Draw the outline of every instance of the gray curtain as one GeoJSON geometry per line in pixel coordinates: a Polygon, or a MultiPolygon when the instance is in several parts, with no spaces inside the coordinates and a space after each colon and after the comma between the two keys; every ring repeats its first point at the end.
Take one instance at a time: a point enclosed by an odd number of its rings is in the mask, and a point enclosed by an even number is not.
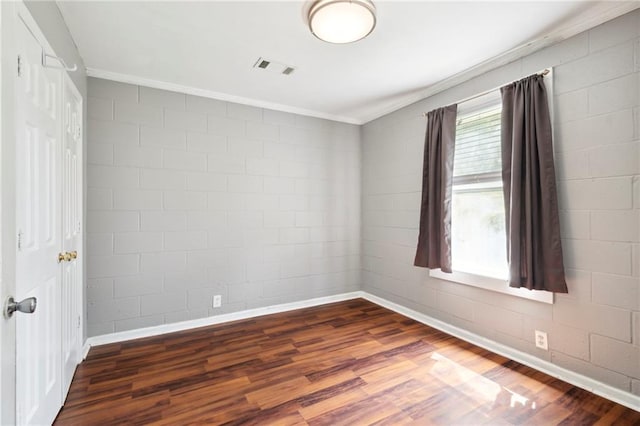
{"type": "Polygon", "coordinates": [[[543,76],[534,75],[501,88],[503,109],[501,134],[502,152],[502,173],[506,220],[507,240],[507,254],[510,274],[509,285],[513,287],[567,293],[562,254],[552,143],[552,133],[546,92],[543,76]]]}
{"type": "Polygon", "coordinates": [[[440,268],[444,272],[451,272],[451,208],[454,150],[457,109],[457,105],[452,105],[431,111],[427,115],[428,121],[425,139],[423,167],[422,195],[419,236],[414,265],[434,269],[440,268]]]}

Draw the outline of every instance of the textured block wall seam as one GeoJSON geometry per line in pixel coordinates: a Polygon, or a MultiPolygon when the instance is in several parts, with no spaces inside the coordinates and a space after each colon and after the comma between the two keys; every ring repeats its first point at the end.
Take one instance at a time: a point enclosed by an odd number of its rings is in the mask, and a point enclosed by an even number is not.
{"type": "Polygon", "coordinates": [[[90,336],[358,290],[360,286],[360,127],[155,89],[91,78],[89,82],[88,192],[87,196],[88,260],[88,323],[90,336]],[[222,308],[212,308],[212,298],[219,293],[223,300],[222,308]]]}
{"type": "Polygon", "coordinates": [[[640,9],[369,123],[363,126],[362,242],[363,290],[374,294],[624,390],[640,395],[640,66],[640,9]],[[554,67],[554,140],[564,254],[569,288],[569,295],[558,295],[552,306],[430,278],[426,271],[412,266],[418,227],[422,148],[425,123],[421,113],[478,93],[550,66],[554,67]],[[535,329],[549,332],[550,351],[542,351],[534,346],[535,329]]]}

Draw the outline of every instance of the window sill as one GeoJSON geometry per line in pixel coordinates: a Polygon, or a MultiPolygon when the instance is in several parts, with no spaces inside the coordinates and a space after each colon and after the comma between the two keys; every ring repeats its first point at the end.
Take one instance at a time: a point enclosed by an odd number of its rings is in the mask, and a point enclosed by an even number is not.
{"type": "Polygon", "coordinates": [[[454,271],[450,274],[441,272],[438,268],[437,270],[430,270],[430,276],[436,278],[454,282],[484,289],[514,296],[549,304],[553,304],[553,293],[545,291],[533,291],[523,288],[518,289],[509,287],[505,280],[458,271],[454,271]]]}

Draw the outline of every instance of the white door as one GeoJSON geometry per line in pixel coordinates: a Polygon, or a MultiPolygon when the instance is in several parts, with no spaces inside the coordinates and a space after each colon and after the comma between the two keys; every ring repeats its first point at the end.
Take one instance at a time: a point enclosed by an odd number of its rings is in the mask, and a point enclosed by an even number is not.
{"type": "Polygon", "coordinates": [[[81,261],[77,257],[82,255],[82,226],[81,222],[82,212],[82,99],[78,91],[67,74],[63,74],[63,94],[62,101],[63,125],[62,148],[62,251],[71,254],[71,261],[62,262],[62,298],[61,302],[62,316],[62,389],[63,395],[67,394],[77,365],[80,360],[82,341],[81,331],[82,277],[81,261]]]}
{"type": "Polygon", "coordinates": [[[16,228],[18,232],[18,244],[16,256],[16,301],[31,297],[37,298],[37,307],[33,314],[17,313],[14,317],[16,321],[16,416],[18,424],[50,424],[54,419],[62,403],[61,371],[61,314],[60,305],[61,283],[61,267],[58,262],[58,256],[61,246],[60,157],[61,151],[61,71],[43,67],[41,63],[41,47],[33,34],[20,18],[16,23],[16,40],[20,62],[20,73],[16,85],[16,228]]]}

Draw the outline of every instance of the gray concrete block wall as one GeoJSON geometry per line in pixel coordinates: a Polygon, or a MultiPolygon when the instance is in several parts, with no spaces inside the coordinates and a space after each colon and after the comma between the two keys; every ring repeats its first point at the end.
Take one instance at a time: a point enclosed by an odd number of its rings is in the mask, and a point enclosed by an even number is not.
{"type": "Polygon", "coordinates": [[[624,390],[640,395],[640,61],[640,9],[369,123],[363,126],[363,289],[484,336],[624,390]],[[426,270],[412,266],[418,228],[422,155],[426,122],[421,113],[496,87],[549,66],[554,67],[554,115],[556,163],[564,253],[570,294],[557,296],[555,304],[549,305],[431,278],[426,270]],[[533,332],[537,329],[548,332],[550,352],[535,348],[533,332]]]}
{"type": "Polygon", "coordinates": [[[360,127],[161,90],[90,78],[88,92],[88,145],[87,244],[88,266],[88,336],[162,324],[351,291],[360,289],[360,127]],[[212,308],[213,295],[222,294],[222,308],[212,308]]]}
{"type": "Polygon", "coordinates": [[[286,113],[98,79],[89,79],[87,242],[89,280],[87,285],[89,336],[355,290],[360,288],[640,396],[640,81],[640,11],[636,11],[359,127],[286,113]],[[550,66],[554,67],[555,154],[569,295],[557,296],[554,306],[430,278],[425,270],[412,266],[418,224],[424,127],[423,113],[550,66]],[[550,352],[535,348],[533,330],[548,331],[550,352]],[[222,310],[210,307],[214,294],[223,294],[222,310]]]}

